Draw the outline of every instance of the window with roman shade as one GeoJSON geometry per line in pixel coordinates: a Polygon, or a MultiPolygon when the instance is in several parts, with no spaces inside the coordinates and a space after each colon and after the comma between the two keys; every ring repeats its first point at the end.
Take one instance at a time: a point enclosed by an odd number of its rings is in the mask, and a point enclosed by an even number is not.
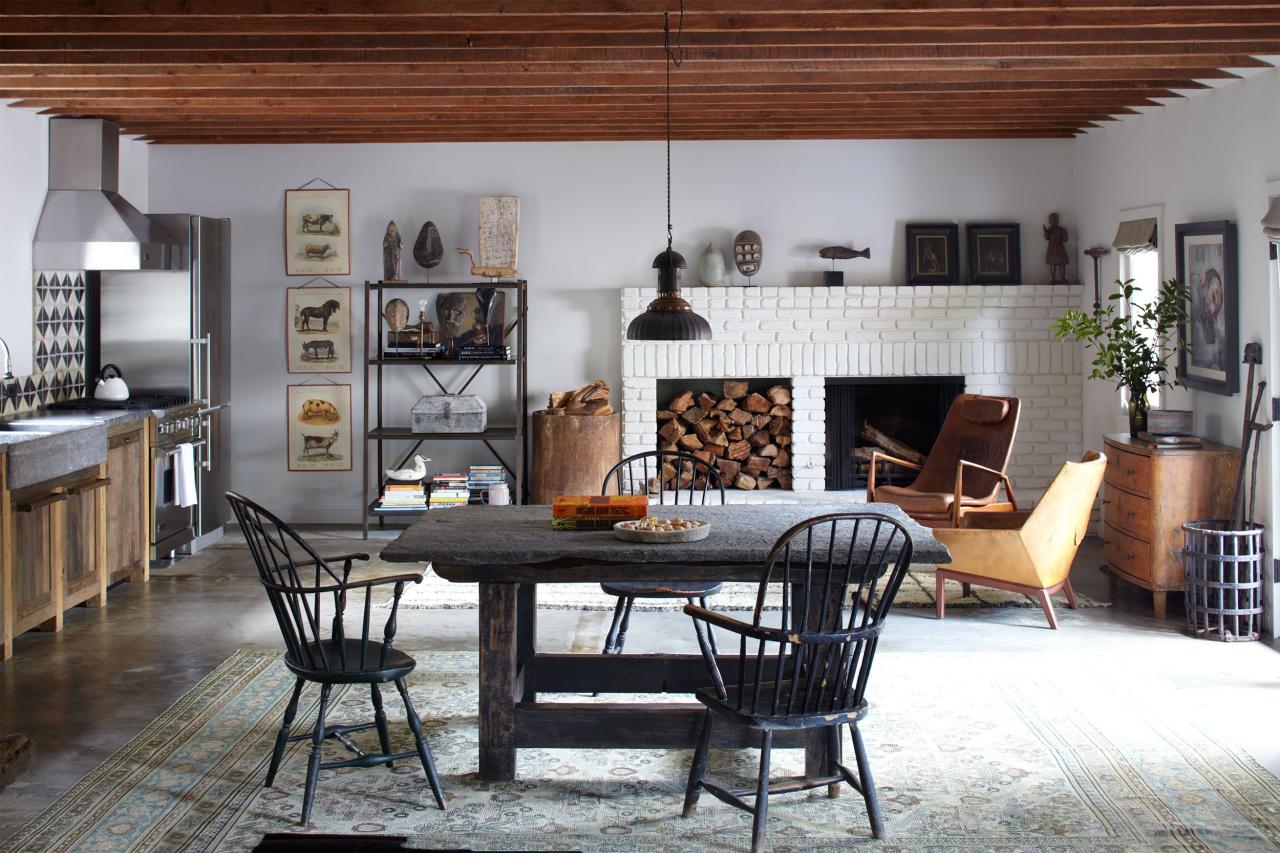
{"type": "Polygon", "coordinates": [[[1280,195],[1272,198],[1267,212],[1261,221],[1265,238],[1271,245],[1272,258],[1280,251],[1280,195]]]}
{"type": "Polygon", "coordinates": [[[1120,253],[1126,255],[1135,255],[1146,252],[1153,251],[1157,248],[1157,219],[1153,217],[1123,221],[1119,224],[1112,246],[1120,253]]]}

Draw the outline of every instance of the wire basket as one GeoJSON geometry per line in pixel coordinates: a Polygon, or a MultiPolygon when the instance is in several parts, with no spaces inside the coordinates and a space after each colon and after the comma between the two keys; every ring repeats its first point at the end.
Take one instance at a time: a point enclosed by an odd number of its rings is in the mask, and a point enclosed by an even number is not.
{"type": "Polygon", "coordinates": [[[1250,524],[1244,529],[1236,529],[1229,520],[1202,520],[1183,523],[1187,631],[1194,636],[1228,642],[1259,640],[1262,612],[1263,532],[1261,525],[1250,524]]]}

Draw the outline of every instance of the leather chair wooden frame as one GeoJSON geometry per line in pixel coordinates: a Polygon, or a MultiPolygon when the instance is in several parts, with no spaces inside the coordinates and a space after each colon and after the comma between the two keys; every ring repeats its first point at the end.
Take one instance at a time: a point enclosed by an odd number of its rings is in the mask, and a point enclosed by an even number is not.
{"type": "Polygon", "coordinates": [[[952,403],[933,448],[923,465],[899,458],[879,450],[873,451],[868,471],[867,491],[868,501],[894,503],[919,523],[931,527],[959,527],[964,516],[973,512],[1013,512],[1017,510],[1016,494],[1006,472],[1019,420],[1020,403],[1017,397],[993,397],[975,394],[959,394],[952,403]],[[910,486],[879,485],[876,481],[877,466],[883,461],[921,472],[910,486]],[[1005,501],[998,500],[1001,486],[1005,493],[1005,501]]]}
{"type": "Polygon", "coordinates": [[[1078,606],[1069,579],[1071,565],[1088,530],[1094,502],[1102,482],[1107,461],[1105,454],[1089,450],[1079,462],[1066,462],[1033,511],[992,514],[972,514],[965,517],[963,528],[935,530],[935,536],[951,551],[952,563],[936,568],[936,616],[940,619],[945,616],[944,584],[947,579],[959,581],[966,596],[973,584],[1026,594],[1039,603],[1051,628],[1058,628],[1051,597],[1060,590],[1066,593],[1069,608],[1078,606]]]}

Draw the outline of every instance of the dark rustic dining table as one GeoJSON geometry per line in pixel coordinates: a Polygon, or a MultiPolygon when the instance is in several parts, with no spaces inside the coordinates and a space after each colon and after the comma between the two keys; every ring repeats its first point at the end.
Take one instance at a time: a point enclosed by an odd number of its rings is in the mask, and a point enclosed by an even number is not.
{"type": "MultiPolygon", "coordinates": [[[[609,581],[759,581],[765,560],[778,537],[799,521],[829,512],[879,512],[904,524],[913,544],[913,563],[947,563],[950,553],[930,532],[890,504],[822,503],[654,507],[653,514],[710,521],[711,534],[700,542],[660,545],[620,541],[609,531],[553,531],[549,505],[463,507],[425,513],[380,553],[383,560],[395,563],[430,563],[438,575],[452,582],[479,584],[479,774],[488,781],[514,780],[517,748],[693,748],[704,709],[696,703],[645,702],[538,702],[538,694],[691,693],[711,681],[701,654],[563,654],[537,651],[537,586],[541,583],[597,583],[609,581]]],[[[830,753],[832,741],[819,732],[780,733],[776,746],[806,748],[806,773],[828,773],[837,756],[830,753]]],[[[718,727],[716,746],[753,746],[747,732],[718,727]]],[[[726,679],[737,676],[738,655],[718,656],[726,679]]]]}

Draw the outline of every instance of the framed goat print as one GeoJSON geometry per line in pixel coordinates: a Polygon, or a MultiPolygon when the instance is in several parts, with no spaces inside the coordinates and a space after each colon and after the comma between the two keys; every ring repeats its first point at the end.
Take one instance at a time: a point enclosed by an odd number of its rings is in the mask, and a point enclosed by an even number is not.
{"type": "Polygon", "coordinates": [[[286,275],[350,275],[349,190],[333,188],[285,190],[284,239],[286,275]]]}
{"type": "Polygon", "coordinates": [[[1020,227],[1017,223],[1005,224],[966,224],[965,229],[970,284],[979,285],[1017,285],[1021,283],[1020,246],[1020,227]]]}
{"type": "Polygon", "coordinates": [[[1237,239],[1235,224],[1225,221],[1176,224],[1177,279],[1188,288],[1187,316],[1180,330],[1180,340],[1185,346],[1179,353],[1179,374],[1181,382],[1189,387],[1227,396],[1237,393],[1239,389],[1238,365],[1241,355],[1238,338],[1237,239]]]}
{"type": "Polygon", "coordinates": [[[940,224],[906,224],[907,263],[907,283],[913,285],[954,285],[959,283],[959,229],[957,224],[944,223],[940,224]]]}
{"type": "Polygon", "coordinates": [[[288,322],[285,336],[288,373],[350,373],[352,369],[351,324],[351,290],[347,287],[325,286],[306,286],[286,289],[286,309],[288,322]]]}
{"type": "Polygon", "coordinates": [[[351,471],[352,465],[351,384],[296,384],[287,386],[287,446],[289,471],[351,471]]]}

